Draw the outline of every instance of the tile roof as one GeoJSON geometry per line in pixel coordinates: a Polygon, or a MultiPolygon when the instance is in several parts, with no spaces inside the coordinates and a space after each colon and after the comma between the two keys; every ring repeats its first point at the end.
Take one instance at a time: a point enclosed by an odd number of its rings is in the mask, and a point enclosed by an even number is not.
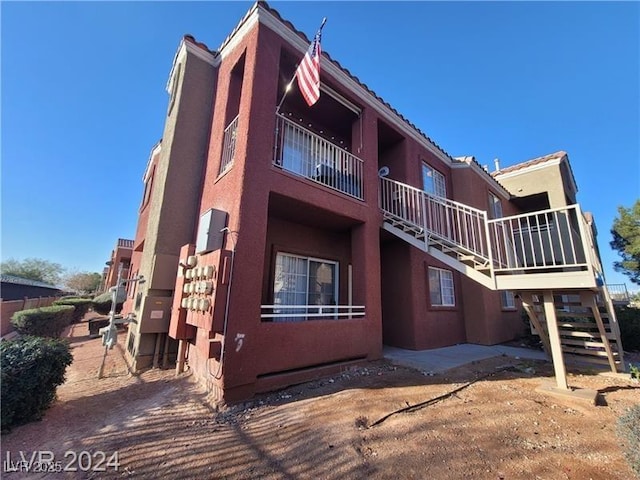
{"type": "Polygon", "coordinates": [[[504,174],[527,168],[533,166],[542,164],[552,160],[560,160],[568,154],[564,151],[558,151],[553,153],[522,162],[508,167],[502,168],[498,171],[492,172],[491,175],[495,177],[504,174]]]}
{"type": "Polygon", "coordinates": [[[183,37],[184,40],[189,42],[196,46],[197,46],[206,52],[216,57],[219,55],[219,52],[214,50],[209,49],[209,47],[205,44],[201,42],[196,40],[191,34],[185,34],[183,37]]]}
{"type": "MultiPolygon", "coordinates": [[[[372,90],[356,76],[336,60],[331,57],[327,51],[323,50],[322,55],[335,65],[362,88],[385,106],[395,115],[447,157],[453,163],[465,163],[469,164],[469,162],[462,162],[458,159],[454,158],[414,124],[405,117],[381,97],[372,90]]],[[[235,28],[227,37],[223,42],[216,53],[219,54],[230,41],[235,34],[250,16],[256,8],[261,7],[276,17],[283,24],[307,43],[310,43],[310,39],[302,32],[297,29],[293,23],[283,18],[279,12],[273,8],[265,0],[258,0],[248,11],[235,28]]],[[[487,172],[482,167],[472,156],[472,163],[476,163],[487,176],[487,178],[493,182],[500,188],[509,193],[500,183],[487,172]]]]}
{"type": "Polygon", "coordinates": [[[31,286],[54,289],[59,290],[56,286],[45,282],[24,278],[18,276],[7,274],[0,274],[0,282],[14,284],[31,286]]]}

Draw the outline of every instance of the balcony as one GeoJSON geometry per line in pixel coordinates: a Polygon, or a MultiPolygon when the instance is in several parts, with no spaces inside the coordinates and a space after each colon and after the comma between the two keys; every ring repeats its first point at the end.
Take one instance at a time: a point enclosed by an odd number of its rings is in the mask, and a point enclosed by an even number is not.
{"type": "Polygon", "coordinates": [[[324,186],[360,200],[364,200],[363,191],[363,161],[340,147],[305,128],[278,114],[276,120],[276,152],[273,163],[277,167],[315,182],[324,186]]]}
{"type": "Polygon", "coordinates": [[[607,284],[606,286],[609,292],[610,297],[612,301],[616,304],[627,305],[630,303],[631,299],[630,295],[627,289],[626,284],[607,284]]]}
{"type": "Polygon", "coordinates": [[[525,290],[537,288],[596,288],[602,286],[603,274],[591,228],[577,205],[488,220],[485,212],[448,199],[433,196],[416,188],[387,178],[380,178],[379,202],[383,215],[383,228],[487,287],[496,290],[525,290]]]}

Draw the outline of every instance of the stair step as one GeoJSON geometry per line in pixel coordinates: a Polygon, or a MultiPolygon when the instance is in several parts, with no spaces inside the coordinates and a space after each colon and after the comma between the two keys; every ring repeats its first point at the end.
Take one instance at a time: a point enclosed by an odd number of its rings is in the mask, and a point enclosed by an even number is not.
{"type": "MultiPolygon", "coordinates": [[[[574,337],[579,338],[600,338],[599,333],[593,333],[562,329],[559,332],[561,336],[574,337]]],[[[615,340],[616,338],[613,333],[607,332],[605,336],[610,340],[615,340]]]]}
{"type": "MultiPolygon", "coordinates": [[[[562,351],[565,353],[581,355],[589,356],[594,357],[601,357],[608,358],[607,351],[602,350],[591,350],[582,348],[578,348],[566,346],[562,345],[562,351]]],[[[619,356],[617,352],[612,352],[614,359],[619,356]]]]}

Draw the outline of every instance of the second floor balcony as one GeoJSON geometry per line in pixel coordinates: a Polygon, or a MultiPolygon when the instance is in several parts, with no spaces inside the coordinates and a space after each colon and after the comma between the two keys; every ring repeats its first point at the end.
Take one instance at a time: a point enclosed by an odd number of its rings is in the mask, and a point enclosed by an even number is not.
{"type": "Polygon", "coordinates": [[[318,135],[282,115],[277,115],[276,122],[276,150],[273,162],[278,167],[360,200],[364,200],[363,187],[363,160],[350,153],[345,149],[318,135]]]}

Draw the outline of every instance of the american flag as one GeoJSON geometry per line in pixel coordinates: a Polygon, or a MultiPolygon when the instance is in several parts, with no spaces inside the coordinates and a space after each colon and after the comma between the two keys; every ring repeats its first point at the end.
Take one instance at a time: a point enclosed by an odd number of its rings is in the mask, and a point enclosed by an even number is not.
{"type": "Polygon", "coordinates": [[[310,46],[303,59],[296,70],[296,75],[299,88],[308,105],[311,106],[317,102],[320,96],[320,67],[321,47],[320,42],[321,38],[322,26],[324,26],[324,20],[322,25],[316,34],[310,46]]]}

